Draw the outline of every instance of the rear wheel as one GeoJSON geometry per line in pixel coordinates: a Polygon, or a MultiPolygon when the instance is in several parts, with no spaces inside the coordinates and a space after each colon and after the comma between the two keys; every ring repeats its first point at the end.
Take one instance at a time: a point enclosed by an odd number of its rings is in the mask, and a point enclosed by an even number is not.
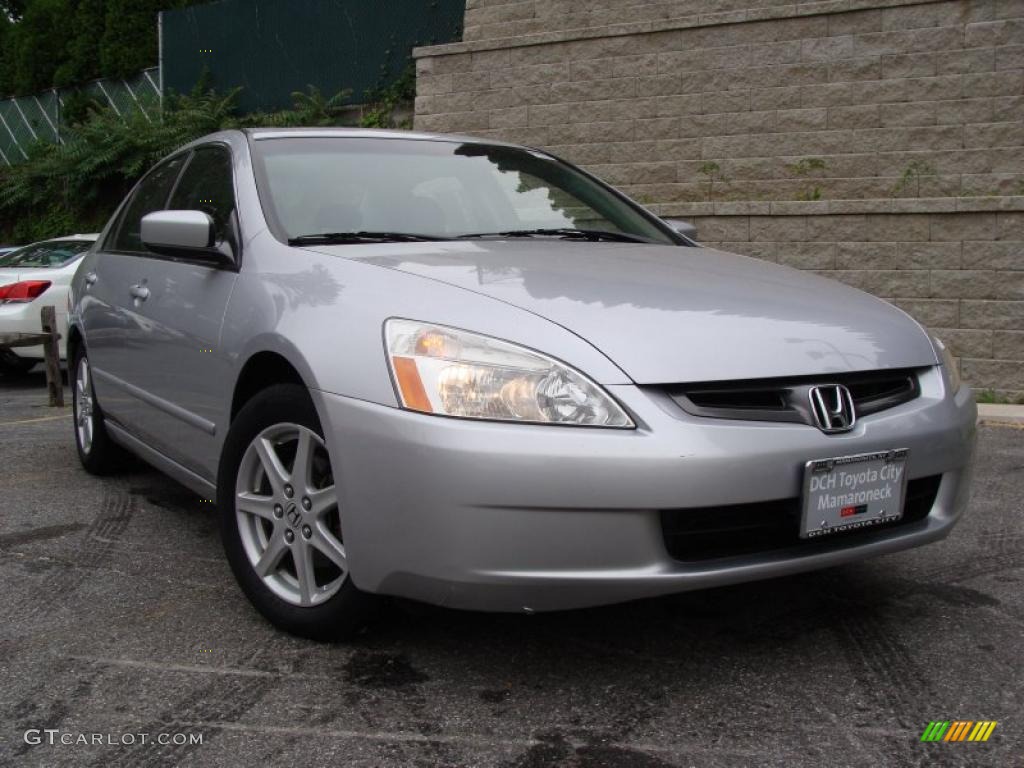
{"type": "Polygon", "coordinates": [[[224,448],[218,480],[218,502],[224,548],[239,585],[256,608],[275,625],[295,635],[323,640],[344,638],[364,626],[373,599],[355,587],[350,577],[333,470],[317,414],[306,390],[298,385],[276,385],[258,394],[243,407],[231,427],[224,448]]]}
{"type": "Polygon", "coordinates": [[[74,428],[77,451],[83,467],[90,473],[100,475],[108,474],[121,466],[127,459],[126,453],[110,439],[106,429],[104,415],[96,399],[93,387],[92,372],[84,347],[80,347],[73,360],[71,380],[74,428]]]}

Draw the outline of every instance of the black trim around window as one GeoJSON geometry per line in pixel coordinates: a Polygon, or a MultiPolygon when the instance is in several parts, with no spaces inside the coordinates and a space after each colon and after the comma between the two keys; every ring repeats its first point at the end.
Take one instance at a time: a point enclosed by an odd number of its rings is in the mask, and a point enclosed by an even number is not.
{"type": "Polygon", "coordinates": [[[136,184],[123,200],[116,214],[116,221],[106,234],[98,250],[104,253],[133,256],[158,260],[182,263],[214,269],[238,271],[241,265],[243,241],[240,218],[238,214],[238,187],[234,169],[234,155],[229,143],[221,141],[212,141],[190,147],[176,152],[165,158],[151,168],[136,184]],[[184,157],[184,162],[171,184],[160,208],[153,211],[166,211],[177,190],[185,173],[191,164],[198,150],[204,148],[219,148],[226,151],[230,159],[232,193],[234,197],[234,208],[229,222],[231,239],[230,245],[234,263],[233,267],[213,264],[208,260],[166,256],[149,250],[136,251],[132,250],[121,250],[111,247],[116,241],[124,224],[124,217],[131,202],[142,185],[158,170],[176,159],[184,157]]]}

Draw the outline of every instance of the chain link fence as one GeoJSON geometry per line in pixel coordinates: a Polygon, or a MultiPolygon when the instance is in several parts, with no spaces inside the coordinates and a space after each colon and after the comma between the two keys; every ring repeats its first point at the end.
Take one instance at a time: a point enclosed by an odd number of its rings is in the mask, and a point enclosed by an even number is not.
{"type": "Polygon", "coordinates": [[[107,78],[93,81],[82,86],[51,90],[28,96],[0,100],[0,164],[12,165],[27,158],[30,145],[36,142],[62,143],[68,131],[67,106],[74,100],[81,104],[83,99],[111,108],[119,115],[126,116],[137,111],[150,120],[159,119],[161,100],[159,67],[153,67],[145,70],[130,78],[120,79],[107,78]]]}

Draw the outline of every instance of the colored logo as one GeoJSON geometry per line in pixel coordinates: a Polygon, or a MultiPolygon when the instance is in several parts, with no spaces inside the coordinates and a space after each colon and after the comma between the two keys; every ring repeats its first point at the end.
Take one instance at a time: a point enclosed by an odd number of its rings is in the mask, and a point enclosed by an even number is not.
{"type": "Polygon", "coordinates": [[[997,721],[931,721],[921,735],[921,742],[936,742],[940,741],[953,742],[960,742],[964,741],[981,742],[988,740],[997,724],[997,721]]]}

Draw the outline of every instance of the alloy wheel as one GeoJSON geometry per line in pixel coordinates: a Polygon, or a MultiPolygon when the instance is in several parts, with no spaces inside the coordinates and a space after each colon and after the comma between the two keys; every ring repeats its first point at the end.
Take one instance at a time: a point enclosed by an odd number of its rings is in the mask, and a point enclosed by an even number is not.
{"type": "Polygon", "coordinates": [[[338,592],[348,575],[347,560],[342,536],[336,491],[329,457],[323,439],[313,431],[298,424],[282,423],[265,428],[249,444],[240,463],[235,488],[235,517],[243,547],[254,572],[275,595],[295,606],[310,607],[321,604],[338,592]]]}
{"type": "Polygon", "coordinates": [[[75,410],[75,426],[79,444],[84,454],[88,454],[91,450],[95,429],[91,383],[91,374],[88,359],[84,356],[80,358],[76,373],[74,398],[75,410]]]}

